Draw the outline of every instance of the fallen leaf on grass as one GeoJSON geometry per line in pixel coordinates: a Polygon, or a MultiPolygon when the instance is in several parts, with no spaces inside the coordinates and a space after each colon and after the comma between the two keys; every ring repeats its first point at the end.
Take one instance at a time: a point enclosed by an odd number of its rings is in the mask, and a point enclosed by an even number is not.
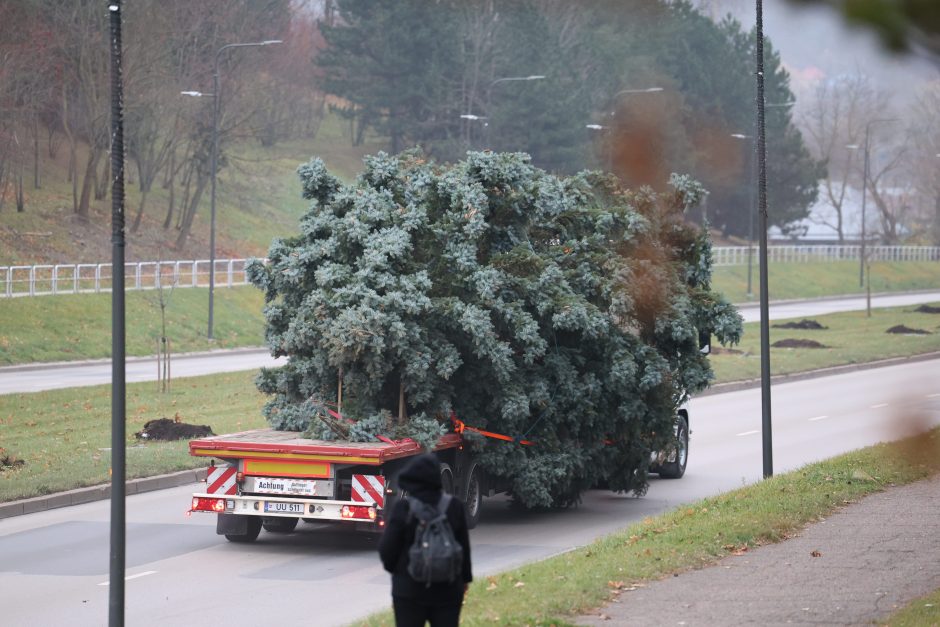
{"type": "Polygon", "coordinates": [[[608,581],[608,587],[612,589],[621,590],[624,586],[624,582],[622,581],[608,581]]]}
{"type": "Polygon", "coordinates": [[[523,583],[525,582],[519,581],[514,584],[515,589],[516,588],[520,588],[525,586],[527,584],[523,583]]]}
{"type": "Polygon", "coordinates": [[[814,557],[821,557],[822,555],[822,553],[821,552],[817,550],[814,550],[811,552],[811,556],[814,557]]]}

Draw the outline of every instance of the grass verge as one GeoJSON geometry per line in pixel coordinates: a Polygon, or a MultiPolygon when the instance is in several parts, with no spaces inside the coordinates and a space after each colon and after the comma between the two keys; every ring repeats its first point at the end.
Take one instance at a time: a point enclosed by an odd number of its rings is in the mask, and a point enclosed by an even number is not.
{"type": "MultiPolygon", "coordinates": [[[[725,557],[759,545],[785,540],[809,523],[825,517],[838,508],[891,485],[906,484],[940,472],[940,428],[923,435],[894,443],[877,445],[821,462],[737,490],[680,507],[669,513],[648,519],[565,554],[473,582],[461,616],[461,625],[571,625],[577,616],[602,605],[644,582],[713,564],[725,557]]],[[[360,624],[374,626],[394,625],[390,610],[371,617],[360,624]]]]}
{"type": "MultiPolygon", "coordinates": [[[[768,268],[768,282],[771,300],[801,299],[863,293],[864,289],[859,286],[859,262],[846,261],[819,263],[771,263],[768,268]]],[[[940,289],[940,262],[873,262],[871,266],[871,288],[873,293],[886,292],[898,292],[929,289],[940,289]]],[[[721,266],[714,268],[712,285],[732,303],[757,302],[759,292],[759,277],[756,256],[752,272],[752,299],[747,298],[747,266],[721,266]]]]}
{"type": "MultiPolygon", "coordinates": [[[[814,340],[826,348],[770,348],[770,363],[773,374],[787,374],[846,364],[864,363],[886,358],[940,351],[940,314],[915,313],[916,306],[874,309],[870,318],[864,311],[830,314],[812,318],[828,329],[808,330],[776,328],[772,326],[799,320],[773,320],[770,332],[770,345],[782,340],[814,340]],[[887,329],[900,325],[929,332],[923,335],[888,334],[887,329]]],[[[711,359],[717,382],[753,379],[760,377],[760,340],[758,323],[747,323],[741,343],[732,349],[716,349],[711,359]]]]}
{"type": "MultiPolygon", "coordinates": [[[[111,294],[79,294],[42,297],[0,299],[0,318],[4,321],[0,334],[0,365],[100,358],[109,358],[111,349],[111,294]]],[[[214,317],[214,342],[206,340],[208,309],[208,290],[204,288],[180,288],[165,291],[167,335],[173,353],[262,345],[264,322],[262,313],[263,293],[251,286],[215,290],[214,317]]],[[[126,293],[127,349],[128,356],[155,355],[161,327],[158,291],[134,291],[126,293]]]]}
{"type": "MultiPolygon", "coordinates": [[[[109,481],[111,388],[107,385],[27,394],[0,395],[0,447],[0,457],[7,455],[25,463],[0,467],[0,502],[48,494],[109,481]]],[[[172,380],[171,393],[159,393],[154,382],[128,384],[127,389],[127,474],[129,478],[143,477],[207,465],[205,461],[189,457],[187,441],[167,442],[140,442],[134,436],[148,420],[161,417],[178,418],[189,424],[210,425],[216,434],[266,426],[260,410],[264,400],[253,384],[253,371],[172,380]]]]}
{"type": "Polygon", "coordinates": [[[886,620],[879,624],[891,627],[912,627],[935,626],[940,625],[940,589],[932,593],[913,601],[893,614],[886,620]]]}

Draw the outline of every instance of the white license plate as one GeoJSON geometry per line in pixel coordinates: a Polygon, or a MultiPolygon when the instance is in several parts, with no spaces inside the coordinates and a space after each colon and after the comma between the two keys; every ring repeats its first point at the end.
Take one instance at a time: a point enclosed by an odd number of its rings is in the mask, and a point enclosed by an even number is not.
{"type": "Polygon", "coordinates": [[[300,514],[304,514],[304,503],[298,503],[270,502],[265,502],[264,507],[264,511],[268,513],[279,513],[300,514]]]}

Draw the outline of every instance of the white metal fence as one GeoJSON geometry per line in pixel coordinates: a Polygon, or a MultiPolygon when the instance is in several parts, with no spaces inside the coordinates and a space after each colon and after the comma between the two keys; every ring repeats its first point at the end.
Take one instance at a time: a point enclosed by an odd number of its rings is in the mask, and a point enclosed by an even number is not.
{"type": "MultiPolygon", "coordinates": [[[[0,266],[0,298],[5,297],[110,292],[112,288],[112,263],[96,264],[73,264],[0,266]]],[[[125,264],[125,290],[155,289],[162,286],[193,287],[209,287],[209,260],[138,262],[125,264]]],[[[776,245],[768,247],[768,258],[771,263],[803,263],[860,260],[860,245],[776,245]]],[[[940,261],[940,247],[916,246],[867,246],[865,255],[872,261],[940,261]]],[[[247,284],[245,269],[248,259],[216,259],[215,264],[215,287],[229,287],[247,284]]],[[[713,247],[715,266],[744,265],[748,260],[748,246],[713,247]]],[[[753,262],[757,263],[757,247],[752,248],[753,262]]]]}
{"type": "MultiPolygon", "coordinates": [[[[6,297],[108,292],[112,291],[112,263],[96,264],[69,264],[0,266],[0,298],[6,297]]],[[[209,287],[210,261],[206,260],[125,263],[125,290],[142,290],[173,286],[180,287],[209,287]]],[[[248,259],[216,259],[215,264],[215,287],[229,287],[247,284],[245,269],[248,259]]]]}
{"type": "MultiPolygon", "coordinates": [[[[861,247],[857,245],[775,245],[768,247],[768,262],[773,263],[804,263],[860,260],[861,247]]],[[[884,246],[866,246],[865,256],[872,261],[940,261],[940,247],[920,246],[884,246]]],[[[735,247],[713,247],[714,265],[718,266],[739,265],[747,264],[749,247],[745,246],[735,247]]],[[[757,263],[758,249],[756,245],[752,248],[753,262],[757,263]]]]}

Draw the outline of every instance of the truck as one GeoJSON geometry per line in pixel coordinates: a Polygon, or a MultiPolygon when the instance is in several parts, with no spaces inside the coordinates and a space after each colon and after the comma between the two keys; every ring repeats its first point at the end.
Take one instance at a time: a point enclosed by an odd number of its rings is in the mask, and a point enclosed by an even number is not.
{"type": "MultiPolygon", "coordinates": [[[[371,442],[328,441],[306,438],[297,432],[259,429],[191,440],[188,447],[192,456],[210,458],[204,489],[192,495],[191,512],[215,513],[217,517],[216,532],[232,542],[245,543],[256,541],[262,529],[270,533],[290,533],[300,521],[337,523],[365,532],[381,532],[385,523],[385,514],[403,494],[397,484],[397,475],[413,456],[424,453],[424,449],[415,441],[384,438],[371,442]]],[[[440,463],[442,488],[464,502],[469,528],[474,528],[480,520],[483,498],[505,492],[507,483],[503,478],[488,476],[464,438],[464,432],[472,431],[493,441],[490,445],[499,446],[501,441],[513,440],[507,436],[474,429],[455,419],[454,432],[442,435],[433,450],[440,463]]],[[[679,409],[675,424],[675,448],[652,456],[650,470],[663,478],[681,478],[686,470],[689,446],[689,412],[686,406],[679,409]]],[[[522,440],[519,445],[534,446],[538,443],[522,440]]]]}

